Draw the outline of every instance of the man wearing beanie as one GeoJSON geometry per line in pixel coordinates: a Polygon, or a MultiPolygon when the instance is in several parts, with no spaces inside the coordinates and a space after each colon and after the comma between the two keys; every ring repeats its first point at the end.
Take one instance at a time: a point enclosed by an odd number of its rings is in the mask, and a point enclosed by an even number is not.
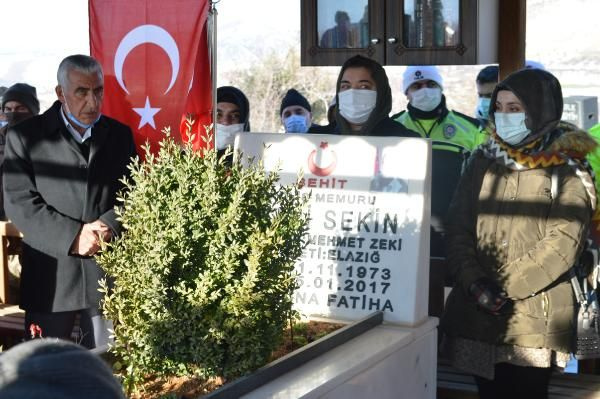
{"type": "MultiPolygon", "coordinates": [[[[2,180],[2,172],[4,160],[4,151],[6,140],[7,129],[19,122],[39,114],[40,106],[37,97],[36,88],[25,83],[16,83],[5,91],[2,96],[1,106],[2,112],[6,120],[7,124],[0,129],[0,193],[3,193],[2,180]]],[[[0,195],[0,220],[6,220],[3,197],[0,195]]]]}
{"type": "MultiPolygon", "coordinates": [[[[17,83],[10,87],[9,87],[2,97],[2,109],[5,114],[10,112],[19,113],[30,114],[30,116],[39,114],[40,106],[37,96],[36,88],[25,83],[17,83]]],[[[17,117],[15,123],[21,120],[17,117]]],[[[11,118],[7,118],[9,122],[11,122],[11,118]]]]}
{"type": "Polygon", "coordinates": [[[305,97],[293,88],[288,90],[282,101],[280,108],[280,117],[286,133],[306,133],[310,127],[312,122],[311,106],[305,97]]]}
{"type": "Polygon", "coordinates": [[[443,91],[443,80],[436,66],[408,66],[403,75],[403,91],[409,102],[406,110],[391,117],[406,127],[418,133],[421,137],[431,139],[432,143],[431,223],[430,254],[431,258],[442,258],[446,255],[443,246],[443,223],[453,194],[461,173],[463,164],[471,152],[480,144],[486,140],[487,136],[481,131],[477,120],[461,113],[448,109],[443,91]]]}

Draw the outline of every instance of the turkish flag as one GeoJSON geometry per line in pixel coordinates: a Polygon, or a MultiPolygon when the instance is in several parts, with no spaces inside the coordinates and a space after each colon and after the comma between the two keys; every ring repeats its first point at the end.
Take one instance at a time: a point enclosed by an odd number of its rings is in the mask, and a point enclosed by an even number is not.
{"type": "Polygon", "coordinates": [[[195,136],[193,145],[196,149],[204,147],[205,126],[210,125],[212,117],[212,89],[207,30],[208,0],[89,0],[90,41],[91,55],[101,63],[104,71],[104,99],[102,112],[130,126],[133,131],[138,149],[148,141],[154,154],[158,151],[158,142],[165,136],[161,131],[166,127],[170,127],[172,137],[179,141],[188,141],[185,121],[186,115],[193,121],[192,132],[195,136]]]}

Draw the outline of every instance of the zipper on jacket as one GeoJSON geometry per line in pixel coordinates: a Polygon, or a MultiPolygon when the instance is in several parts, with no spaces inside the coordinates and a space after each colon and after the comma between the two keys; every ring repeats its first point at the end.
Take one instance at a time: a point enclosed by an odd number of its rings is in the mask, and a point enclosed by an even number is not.
{"type": "MultiPolygon", "coordinates": [[[[549,303],[548,299],[547,294],[546,292],[542,292],[542,305],[544,317],[546,318],[548,317],[549,303]]],[[[547,319],[546,322],[547,324],[547,319]]]]}

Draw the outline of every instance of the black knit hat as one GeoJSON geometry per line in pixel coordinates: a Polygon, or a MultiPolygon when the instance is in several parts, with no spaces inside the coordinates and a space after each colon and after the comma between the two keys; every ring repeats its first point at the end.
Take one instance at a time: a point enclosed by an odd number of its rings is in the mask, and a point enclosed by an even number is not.
{"type": "Polygon", "coordinates": [[[293,88],[288,90],[282,101],[280,108],[280,115],[282,114],[284,109],[289,106],[293,106],[295,105],[300,106],[304,108],[309,112],[311,112],[311,107],[307,99],[296,90],[293,88]]]}
{"type": "Polygon", "coordinates": [[[7,90],[2,96],[2,109],[4,109],[5,104],[10,101],[16,101],[26,106],[33,115],[39,114],[40,109],[40,105],[37,96],[36,88],[25,83],[16,83],[7,89],[7,90]]]}
{"type": "Polygon", "coordinates": [[[83,347],[67,341],[49,338],[31,340],[20,344],[0,354],[0,396],[4,399],[25,399],[46,397],[57,399],[85,398],[90,399],[124,399],[122,388],[106,363],[98,356],[83,347]]]}

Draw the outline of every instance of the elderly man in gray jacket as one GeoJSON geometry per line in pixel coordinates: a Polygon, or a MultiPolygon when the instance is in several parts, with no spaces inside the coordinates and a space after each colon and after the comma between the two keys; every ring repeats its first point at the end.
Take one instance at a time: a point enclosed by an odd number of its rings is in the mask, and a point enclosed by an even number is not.
{"type": "Polygon", "coordinates": [[[20,307],[26,311],[25,324],[27,330],[31,324],[39,325],[45,337],[70,338],[76,316],[80,314],[81,342],[86,347],[99,346],[107,342],[106,323],[99,310],[101,295],[98,291],[98,280],[105,276],[92,257],[100,248],[100,238],[106,241],[119,234],[121,228],[115,214],[116,195],[122,185],[118,180],[128,173],[127,165],[136,153],[131,130],[126,126],[101,114],[103,94],[103,74],[100,64],[93,58],[82,55],[74,55],[63,59],[58,70],[57,102],[41,115],[32,118],[8,129],[4,171],[4,197],[7,216],[24,235],[23,244],[20,307]]]}

